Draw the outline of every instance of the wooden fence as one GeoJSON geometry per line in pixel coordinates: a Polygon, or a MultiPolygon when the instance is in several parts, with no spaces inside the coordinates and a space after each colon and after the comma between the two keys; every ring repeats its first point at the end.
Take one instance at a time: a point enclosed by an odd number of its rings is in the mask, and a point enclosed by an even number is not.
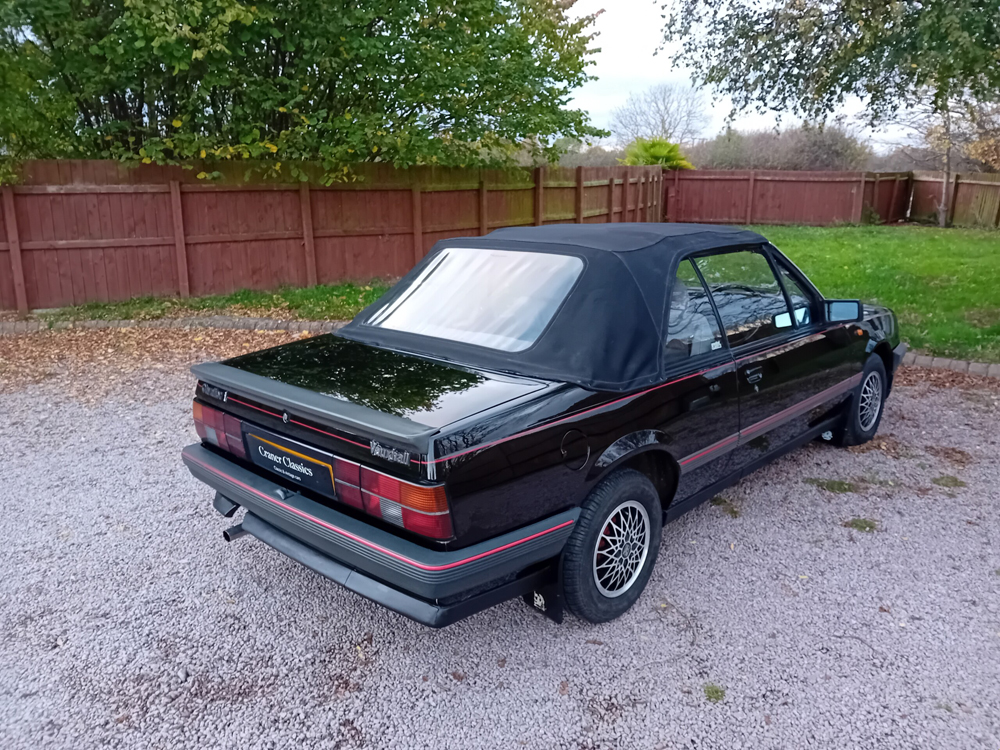
{"type": "MultiPolygon", "coordinates": [[[[948,189],[951,197],[949,223],[958,226],[994,228],[1000,227],[1000,174],[968,173],[952,175],[948,189]]],[[[912,202],[909,216],[915,221],[936,221],[938,209],[941,203],[944,174],[939,172],[914,172],[912,202]]]]}
{"type": "MultiPolygon", "coordinates": [[[[430,169],[396,170],[386,165],[366,165],[358,170],[359,181],[324,187],[315,181],[299,184],[245,183],[239,166],[218,183],[199,182],[196,170],[152,166],[128,168],[112,161],[42,161],[25,163],[20,183],[0,189],[0,309],[28,310],[144,296],[187,296],[402,276],[438,239],[483,234],[497,227],[529,224],[658,221],[740,224],[835,224],[934,220],[941,197],[942,173],[795,172],[698,170],[663,173],[656,167],[612,167],[546,168],[503,171],[430,169]]],[[[967,226],[1000,227],[1000,175],[960,174],[951,179],[951,223],[967,226]]]]}
{"type": "Polygon", "coordinates": [[[767,170],[724,171],[708,170],[675,171],[666,176],[664,205],[668,221],[735,224],[791,224],[828,225],[842,223],[895,222],[906,218],[910,197],[911,173],[827,172],[799,172],[767,170]]]}
{"type": "Polygon", "coordinates": [[[382,165],[366,165],[357,171],[360,181],[334,185],[225,182],[206,184],[196,178],[197,170],[153,166],[126,168],[112,161],[42,161],[25,163],[20,183],[0,189],[0,309],[28,310],[144,296],[189,296],[226,293],[246,288],[263,289],[401,276],[438,240],[455,236],[484,234],[497,227],[531,224],[660,221],[663,174],[658,167],[615,167],[545,168],[504,171],[427,169],[398,170],[382,165]]]}

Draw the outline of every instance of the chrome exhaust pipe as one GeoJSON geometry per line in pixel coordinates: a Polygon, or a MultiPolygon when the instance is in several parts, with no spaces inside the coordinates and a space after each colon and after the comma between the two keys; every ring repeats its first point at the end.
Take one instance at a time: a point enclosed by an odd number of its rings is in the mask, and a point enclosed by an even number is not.
{"type": "Polygon", "coordinates": [[[237,524],[223,531],[223,536],[226,542],[232,542],[242,537],[248,533],[243,527],[242,524],[237,524]]]}

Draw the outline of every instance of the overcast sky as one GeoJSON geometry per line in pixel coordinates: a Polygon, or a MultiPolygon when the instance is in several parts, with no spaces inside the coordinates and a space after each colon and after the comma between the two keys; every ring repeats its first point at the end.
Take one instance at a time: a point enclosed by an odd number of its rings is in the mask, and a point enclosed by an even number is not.
{"type": "MultiPolygon", "coordinates": [[[[673,69],[670,62],[670,47],[658,54],[654,54],[661,43],[663,23],[660,0],[578,0],[572,11],[576,15],[585,15],[605,9],[595,23],[599,35],[593,44],[601,50],[593,58],[596,63],[588,71],[600,80],[590,82],[576,92],[574,105],[590,113],[593,123],[599,127],[609,128],[613,110],[625,103],[630,93],[640,93],[654,84],[668,82],[690,84],[691,80],[687,71],[673,69]]],[[[740,130],[774,128],[779,122],[778,115],[747,112],[737,116],[734,125],[740,130]]],[[[731,107],[727,99],[712,103],[712,120],[704,135],[711,138],[723,129],[731,107]]],[[[872,145],[878,148],[884,144],[885,136],[863,132],[872,138],[872,145]]],[[[786,114],[780,123],[785,126],[797,124],[798,118],[786,114]]],[[[853,117],[861,111],[860,104],[854,104],[844,113],[853,117]]]]}

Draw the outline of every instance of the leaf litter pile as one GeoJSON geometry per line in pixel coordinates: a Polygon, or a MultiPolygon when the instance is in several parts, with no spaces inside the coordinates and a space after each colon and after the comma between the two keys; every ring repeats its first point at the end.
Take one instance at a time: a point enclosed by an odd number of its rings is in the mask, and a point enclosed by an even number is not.
{"type": "Polygon", "coordinates": [[[116,328],[112,329],[77,329],[12,336],[0,336],[0,394],[21,390],[31,385],[53,381],[64,385],[66,394],[85,403],[95,403],[125,382],[134,382],[150,371],[168,372],[184,372],[193,364],[203,361],[227,358],[288,342],[309,335],[282,331],[252,331],[203,328],[193,329],[116,328]]]}

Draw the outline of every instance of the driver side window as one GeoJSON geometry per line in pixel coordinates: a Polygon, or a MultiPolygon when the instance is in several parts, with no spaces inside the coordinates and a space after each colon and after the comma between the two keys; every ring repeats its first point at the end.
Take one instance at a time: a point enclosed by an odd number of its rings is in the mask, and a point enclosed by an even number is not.
{"type": "Polygon", "coordinates": [[[719,311],[730,346],[734,347],[764,339],[792,326],[792,318],[784,294],[765,256],[755,251],[737,251],[697,258],[697,262],[719,311]]]}

